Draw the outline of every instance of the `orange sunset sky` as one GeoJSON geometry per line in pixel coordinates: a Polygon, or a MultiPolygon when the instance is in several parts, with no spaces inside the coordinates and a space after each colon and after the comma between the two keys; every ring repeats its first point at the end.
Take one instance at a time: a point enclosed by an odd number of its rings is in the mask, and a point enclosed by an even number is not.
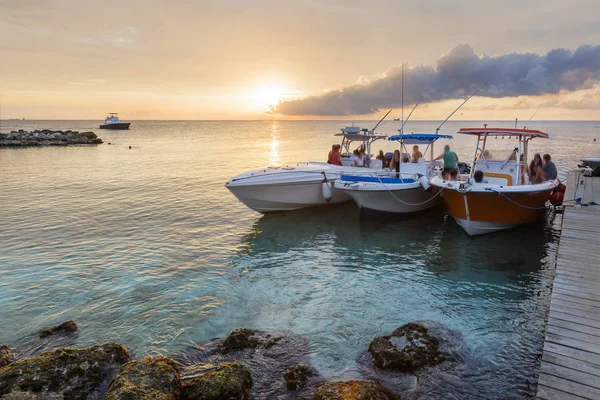
{"type": "Polygon", "coordinates": [[[405,106],[413,104],[427,91],[414,119],[443,119],[475,88],[488,84],[463,110],[459,119],[527,119],[539,108],[537,119],[600,119],[600,24],[596,23],[600,8],[599,1],[463,1],[425,0],[417,2],[399,1],[232,1],[115,1],[1,0],[0,5],[0,110],[2,118],[52,119],[103,119],[105,112],[118,112],[125,119],[260,119],[376,118],[388,109],[401,107],[401,66],[405,64],[405,106]]]}

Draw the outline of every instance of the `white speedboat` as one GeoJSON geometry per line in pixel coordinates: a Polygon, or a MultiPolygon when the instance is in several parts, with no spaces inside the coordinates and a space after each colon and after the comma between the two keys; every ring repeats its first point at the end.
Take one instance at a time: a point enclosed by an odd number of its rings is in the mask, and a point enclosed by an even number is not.
{"type": "Polygon", "coordinates": [[[448,181],[439,176],[432,178],[430,183],[441,191],[449,213],[468,235],[479,235],[511,228],[543,218],[547,210],[545,205],[559,182],[554,180],[530,185],[527,173],[528,145],[532,138],[548,138],[548,134],[537,130],[497,128],[489,128],[485,124],[483,128],[463,128],[457,133],[472,135],[477,138],[470,175],[460,175],[458,181],[448,181]],[[488,138],[505,138],[518,140],[517,147],[504,159],[494,160],[486,159],[486,143],[488,138]],[[482,177],[480,182],[475,181],[476,173],[482,177]]]}
{"type": "MultiPolygon", "coordinates": [[[[244,172],[230,179],[224,186],[249,208],[262,213],[291,210],[333,203],[338,203],[350,200],[346,193],[337,190],[332,186],[340,173],[356,173],[367,170],[367,168],[351,166],[351,162],[348,156],[352,144],[357,142],[361,145],[365,145],[367,152],[371,154],[371,144],[377,140],[386,139],[387,135],[380,135],[365,129],[361,131],[358,127],[342,128],[342,133],[335,135],[342,137],[341,146],[344,152],[342,156],[342,167],[321,162],[305,162],[290,166],[280,167],[272,167],[244,172]]],[[[371,160],[370,170],[382,169],[381,160],[371,160]]]]}
{"type": "Polygon", "coordinates": [[[433,161],[433,152],[434,142],[440,139],[452,139],[451,135],[429,134],[396,134],[388,139],[400,142],[401,153],[407,154],[406,145],[426,145],[425,155],[429,149],[429,161],[422,158],[417,162],[403,162],[399,164],[399,171],[375,171],[371,172],[361,171],[357,174],[343,173],[335,183],[335,189],[346,194],[352,198],[361,209],[392,213],[408,213],[420,211],[440,204],[441,199],[437,191],[433,191],[429,185],[429,179],[439,174],[443,166],[441,162],[433,161]]]}
{"type": "Polygon", "coordinates": [[[581,158],[580,160],[583,164],[585,166],[590,167],[588,168],[594,169],[600,165],[600,157],[588,157],[584,158],[581,158]]]}
{"type": "Polygon", "coordinates": [[[125,122],[120,120],[117,113],[109,113],[106,118],[103,124],[99,126],[100,129],[121,130],[128,130],[130,126],[130,122],[125,122]]]}

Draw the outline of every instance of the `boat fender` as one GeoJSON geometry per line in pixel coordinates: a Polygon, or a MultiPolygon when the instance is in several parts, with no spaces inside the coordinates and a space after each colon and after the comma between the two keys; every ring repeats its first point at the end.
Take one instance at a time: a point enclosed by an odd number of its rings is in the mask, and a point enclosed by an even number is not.
{"type": "Polygon", "coordinates": [[[566,186],[564,184],[560,183],[559,184],[557,187],[557,189],[559,192],[564,194],[566,190],[566,186]]]}
{"type": "Polygon", "coordinates": [[[424,190],[430,192],[432,189],[426,176],[421,175],[418,180],[419,184],[420,183],[424,190]]]}
{"type": "Polygon", "coordinates": [[[322,189],[322,194],[325,200],[330,201],[332,197],[332,187],[331,182],[327,181],[325,181],[321,183],[322,189]]]}
{"type": "Polygon", "coordinates": [[[559,191],[555,191],[557,192],[553,192],[550,196],[550,203],[553,205],[561,205],[563,201],[564,197],[564,193],[563,193],[559,191]]]}
{"type": "Polygon", "coordinates": [[[331,200],[332,196],[332,186],[331,182],[329,182],[325,174],[326,173],[323,173],[324,179],[322,182],[321,187],[322,191],[322,195],[325,200],[329,202],[331,200]]]}

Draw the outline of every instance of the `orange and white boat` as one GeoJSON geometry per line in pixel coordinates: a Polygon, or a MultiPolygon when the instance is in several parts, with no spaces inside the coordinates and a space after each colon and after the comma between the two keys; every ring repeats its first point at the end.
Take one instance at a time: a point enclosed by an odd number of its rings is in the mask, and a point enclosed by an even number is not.
{"type": "Polygon", "coordinates": [[[478,235],[511,228],[543,218],[547,210],[546,203],[559,182],[554,180],[530,185],[527,172],[528,144],[534,138],[548,138],[549,134],[536,130],[496,128],[489,128],[485,124],[483,128],[461,128],[458,133],[476,136],[477,141],[469,175],[459,175],[458,181],[450,181],[441,176],[432,177],[430,184],[441,190],[449,213],[468,235],[478,235]],[[498,160],[486,159],[486,142],[491,138],[506,138],[518,141],[518,145],[506,159],[498,160]],[[473,177],[476,171],[483,172],[483,180],[477,183],[473,177]]]}

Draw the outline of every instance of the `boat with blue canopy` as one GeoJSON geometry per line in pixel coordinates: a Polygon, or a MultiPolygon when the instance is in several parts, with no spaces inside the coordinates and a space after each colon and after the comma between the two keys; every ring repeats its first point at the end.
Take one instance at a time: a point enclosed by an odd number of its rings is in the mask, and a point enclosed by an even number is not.
{"type": "Polygon", "coordinates": [[[429,180],[433,177],[440,174],[444,163],[434,160],[434,143],[441,139],[452,139],[452,135],[445,135],[437,133],[401,133],[390,137],[387,140],[399,142],[400,148],[396,154],[396,158],[401,156],[401,160],[393,160],[388,168],[376,171],[369,171],[359,174],[343,174],[335,181],[335,188],[344,192],[352,198],[361,209],[400,214],[416,212],[427,209],[439,204],[441,200],[438,191],[433,191],[429,184],[429,180]],[[411,158],[407,145],[414,146],[411,158]],[[425,146],[423,153],[418,146],[425,146]],[[428,153],[428,157],[422,156],[428,153]]]}

